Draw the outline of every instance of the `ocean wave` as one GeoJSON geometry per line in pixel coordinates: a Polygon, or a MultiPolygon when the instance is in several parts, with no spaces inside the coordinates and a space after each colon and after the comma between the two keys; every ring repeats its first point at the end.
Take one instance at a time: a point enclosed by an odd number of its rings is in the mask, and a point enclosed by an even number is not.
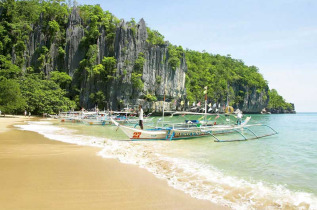
{"type": "Polygon", "coordinates": [[[61,127],[54,125],[51,123],[46,123],[42,122],[38,123],[35,121],[31,121],[27,123],[29,124],[21,125],[15,125],[15,127],[17,127],[22,130],[24,130],[36,132],[40,134],[49,139],[54,140],[60,141],[65,143],[78,144],[76,145],[86,146],[103,147],[104,143],[107,139],[98,137],[88,136],[77,134],[76,135],[76,130],[61,127]]]}
{"type": "Polygon", "coordinates": [[[317,209],[317,199],[315,195],[305,192],[296,192],[288,189],[284,186],[255,181],[245,180],[232,176],[225,175],[222,171],[209,165],[199,163],[185,158],[177,157],[171,157],[163,153],[168,149],[168,142],[150,141],[131,142],[110,140],[105,138],[77,134],[75,130],[41,122],[40,125],[34,121],[30,121],[27,125],[16,125],[19,129],[37,132],[50,139],[70,143],[81,145],[99,147],[103,149],[97,154],[105,158],[111,158],[118,159],[121,163],[133,164],[146,169],[157,177],[166,180],[170,186],[189,194],[193,197],[207,200],[236,209],[257,209],[261,208],[270,209],[317,209]]]}
{"type": "Polygon", "coordinates": [[[232,176],[227,176],[219,170],[213,167],[186,159],[165,156],[160,153],[166,148],[164,144],[158,144],[158,142],[109,142],[98,154],[103,157],[108,158],[115,158],[124,163],[134,164],[146,169],[152,173],[157,177],[166,180],[170,186],[183,191],[195,198],[209,200],[216,203],[236,209],[257,209],[261,208],[272,209],[316,209],[317,205],[317,198],[312,194],[304,192],[294,192],[281,185],[271,185],[267,183],[246,181],[232,176]]]}

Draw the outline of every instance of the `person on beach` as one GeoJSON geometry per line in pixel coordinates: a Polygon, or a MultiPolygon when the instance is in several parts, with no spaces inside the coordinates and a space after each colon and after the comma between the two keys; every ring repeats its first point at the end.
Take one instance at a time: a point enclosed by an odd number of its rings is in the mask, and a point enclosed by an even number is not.
{"type": "Polygon", "coordinates": [[[143,112],[142,105],[139,105],[139,125],[143,131],[143,112]]]}
{"type": "Polygon", "coordinates": [[[29,112],[29,117],[31,117],[31,112],[29,112]]]}
{"type": "Polygon", "coordinates": [[[27,111],[25,110],[24,115],[26,118],[27,114],[27,111]]]}
{"type": "Polygon", "coordinates": [[[0,115],[1,117],[1,113],[2,113],[0,109],[0,115]]]}
{"type": "Polygon", "coordinates": [[[242,111],[239,111],[237,114],[237,125],[241,125],[242,121],[242,116],[243,118],[242,111]]]}

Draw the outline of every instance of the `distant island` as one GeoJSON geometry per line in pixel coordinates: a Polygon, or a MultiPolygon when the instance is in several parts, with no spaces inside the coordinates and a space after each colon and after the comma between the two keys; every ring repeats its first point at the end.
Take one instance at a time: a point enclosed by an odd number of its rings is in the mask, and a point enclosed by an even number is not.
{"type": "Polygon", "coordinates": [[[166,99],[166,110],[189,110],[195,107],[199,110],[205,102],[204,87],[208,86],[207,101],[211,110],[223,111],[225,107],[229,105],[246,113],[295,113],[294,104],[288,103],[280,96],[276,90],[269,88],[268,83],[259,72],[258,67],[245,65],[242,60],[234,59],[229,55],[225,56],[211,53],[194,51],[170,44],[158,31],[150,29],[142,18],[138,23],[133,18],[129,21],[120,20],[108,11],[104,11],[99,5],[70,5],[62,1],[4,1],[0,2],[0,110],[4,113],[22,113],[25,109],[34,114],[48,113],[52,114],[72,109],[93,108],[116,110],[142,103],[146,112],[161,112],[164,98],[166,99]]]}

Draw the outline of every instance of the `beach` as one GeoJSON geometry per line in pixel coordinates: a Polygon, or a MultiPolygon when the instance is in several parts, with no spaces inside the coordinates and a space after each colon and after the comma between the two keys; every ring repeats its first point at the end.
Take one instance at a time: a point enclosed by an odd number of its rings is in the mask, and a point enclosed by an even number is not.
{"type": "Polygon", "coordinates": [[[0,117],[0,166],[1,170],[0,177],[0,203],[1,209],[227,209],[209,201],[196,199],[181,191],[168,186],[167,182],[157,178],[146,170],[133,165],[121,163],[117,160],[103,158],[97,155],[99,148],[81,146],[50,140],[35,132],[19,130],[12,125],[22,123],[31,118],[16,117],[0,117]]]}

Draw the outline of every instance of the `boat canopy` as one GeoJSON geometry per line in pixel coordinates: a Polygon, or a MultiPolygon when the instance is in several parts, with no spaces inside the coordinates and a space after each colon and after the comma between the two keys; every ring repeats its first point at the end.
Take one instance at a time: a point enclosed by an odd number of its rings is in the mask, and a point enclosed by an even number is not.
{"type": "Polygon", "coordinates": [[[177,115],[205,115],[212,116],[219,115],[217,114],[204,113],[190,112],[176,112],[172,113],[172,116],[177,115]]]}

